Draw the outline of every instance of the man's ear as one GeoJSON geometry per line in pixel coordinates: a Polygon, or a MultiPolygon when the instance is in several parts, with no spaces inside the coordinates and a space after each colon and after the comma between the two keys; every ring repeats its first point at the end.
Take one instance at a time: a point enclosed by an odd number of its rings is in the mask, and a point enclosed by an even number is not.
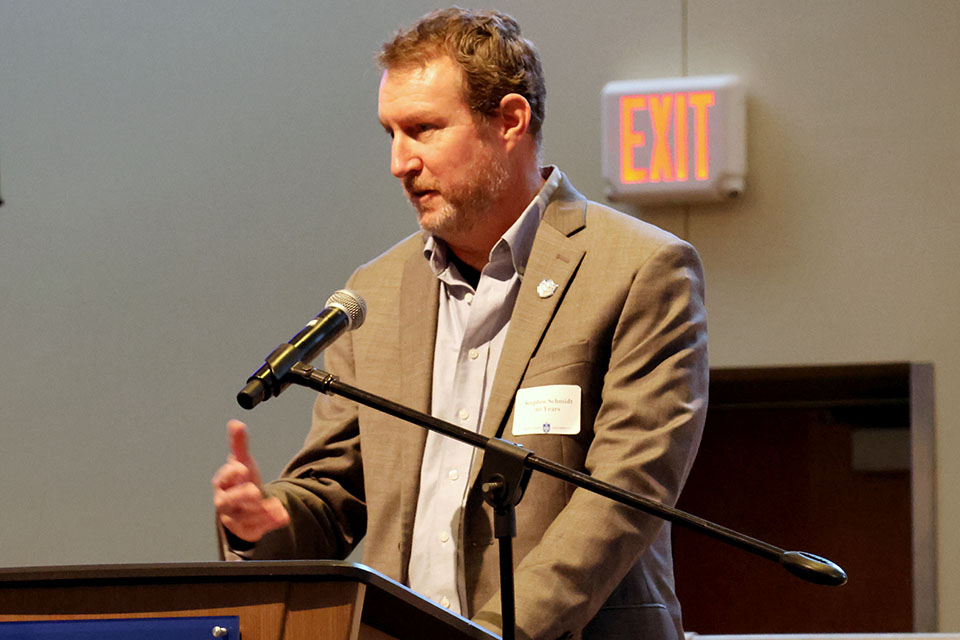
{"type": "Polygon", "coordinates": [[[521,94],[511,93],[504,96],[501,100],[499,109],[501,134],[508,150],[517,145],[528,132],[531,118],[531,108],[529,102],[521,94]]]}

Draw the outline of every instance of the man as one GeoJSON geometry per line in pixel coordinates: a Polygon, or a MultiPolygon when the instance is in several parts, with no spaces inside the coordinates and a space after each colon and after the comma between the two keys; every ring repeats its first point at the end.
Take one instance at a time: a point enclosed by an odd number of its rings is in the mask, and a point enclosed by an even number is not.
{"type": "MultiPolygon", "coordinates": [[[[401,181],[423,230],[356,271],[347,285],[369,301],[365,326],[340,338],[326,353],[324,367],[346,382],[479,432],[520,443],[540,455],[667,504],[675,502],[696,452],[706,407],[707,366],[702,274],[697,254],[689,245],[654,227],[584,199],[556,167],[541,168],[538,161],[545,92],[537,53],[508,15],[453,9],[430,13],[382,47],[378,118],[391,140],[391,172],[401,181]]],[[[365,534],[364,562],[483,625],[500,631],[497,548],[493,541],[491,509],[482,503],[476,481],[480,460],[471,448],[341,399],[320,396],[305,445],[276,481],[262,487],[241,422],[228,424],[232,455],[212,480],[227,556],[255,559],[344,557],[365,534]]],[[[641,637],[650,640],[682,638],[679,606],[674,595],[669,525],[543,475],[534,474],[517,512],[516,567],[517,636],[522,638],[641,637]]]]}

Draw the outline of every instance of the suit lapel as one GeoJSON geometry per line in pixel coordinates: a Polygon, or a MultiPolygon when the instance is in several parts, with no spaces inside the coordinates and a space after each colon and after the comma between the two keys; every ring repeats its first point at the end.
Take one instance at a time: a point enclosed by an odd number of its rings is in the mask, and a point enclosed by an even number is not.
{"type": "Polygon", "coordinates": [[[399,320],[400,348],[402,403],[419,411],[429,412],[431,399],[433,362],[439,300],[439,282],[430,269],[419,250],[409,257],[404,265],[399,296],[399,320]]]}
{"type": "Polygon", "coordinates": [[[481,431],[482,435],[499,438],[504,427],[504,422],[531,357],[545,332],[576,271],[584,252],[569,236],[585,225],[586,200],[571,187],[564,177],[544,215],[536,234],[501,355],[481,431]],[[541,282],[552,280],[557,286],[553,294],[542,298],[537,289],[541,282]]]}

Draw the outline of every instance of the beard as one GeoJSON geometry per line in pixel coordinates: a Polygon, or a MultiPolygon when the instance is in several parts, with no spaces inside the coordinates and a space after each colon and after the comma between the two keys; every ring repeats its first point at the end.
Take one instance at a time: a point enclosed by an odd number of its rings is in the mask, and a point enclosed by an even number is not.
{"type": "Polygon", "coordinates": [[[414,200],[411,201],[418,214],[418,221],[422,229],[444,239],[453,235],[461,236],[471,231],[486,218],[486,214],[505,191],[509,176],[509,172],[503,159],[493,152],[489,147],[475,163],[476,169],[467,180],[461,183],[442,187],[438,184],[423,180],[418,176],[405,176],[403,182],[404,188],[407,194],[430,190],[436,191],[443,198],[438,207],[431,209],[418,203],[414,200]]]}

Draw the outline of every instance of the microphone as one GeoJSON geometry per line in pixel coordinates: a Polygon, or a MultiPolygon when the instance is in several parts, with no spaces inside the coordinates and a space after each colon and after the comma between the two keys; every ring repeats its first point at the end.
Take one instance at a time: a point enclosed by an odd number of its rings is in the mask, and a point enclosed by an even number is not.
{"type": "Polygon", "coordinates": [[[249,410],[261,402],[279,395],[290,383],[283,380],[297,362],[308,363],[344,332],[361,326],[366,316],[366,304],[362,297],[351,291],[342,289],[331,295],[326,301],[325,308],[288,342],[280,345],[265,359],[265,363],[247,380],[247,385],[237,394],[237,401],[242,408],[249,410]]]}

